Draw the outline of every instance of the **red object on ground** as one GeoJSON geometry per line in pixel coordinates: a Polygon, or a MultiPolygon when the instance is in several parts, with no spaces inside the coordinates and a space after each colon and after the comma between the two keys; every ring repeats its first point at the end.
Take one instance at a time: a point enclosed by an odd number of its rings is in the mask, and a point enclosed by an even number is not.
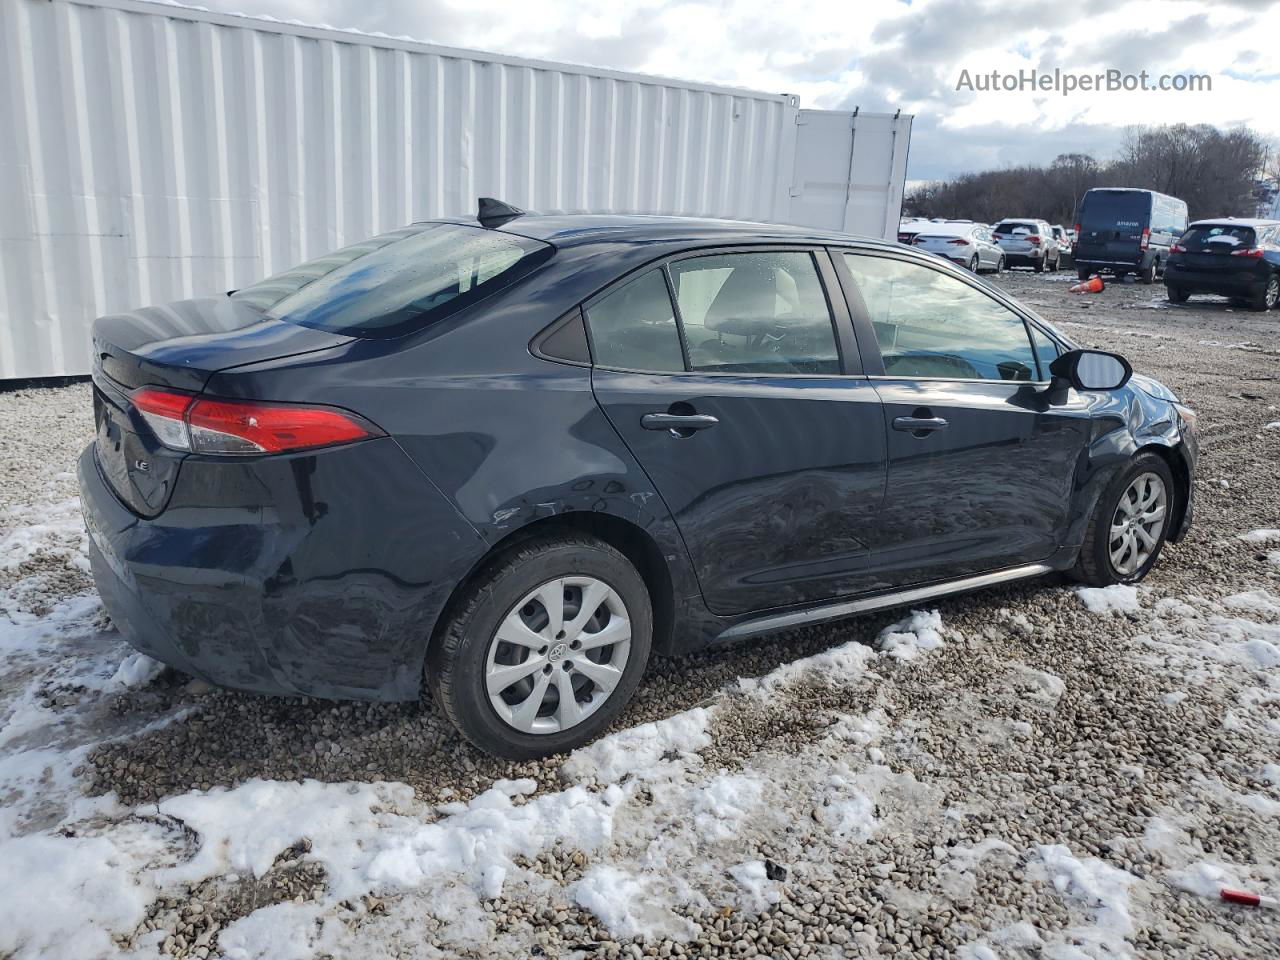
{"type": "Polygon", "coordinates": [[[1097,293],[1102,292],[1104,288],[1104,284],[1100,275],[1095,274],[1087,280],[1073,285],[1069,288],[1069,292],[1074,293],[1097,293]]]}
{"type": "Polygon", "coordinates": [[[1219,893],[1222,900],[1233,903],[1254,907],[1263,906],[1273,908],[1280,907],[1280,901],[1272,897],[1226,888],[1222,888],[1219,893]]]}

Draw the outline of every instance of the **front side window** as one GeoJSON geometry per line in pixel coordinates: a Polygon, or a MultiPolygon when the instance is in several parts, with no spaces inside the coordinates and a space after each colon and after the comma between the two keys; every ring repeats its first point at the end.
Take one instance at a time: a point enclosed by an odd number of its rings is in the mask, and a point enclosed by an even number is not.
{"type": "Polygon", "coordinates": [[[685,368],[677,325],[665,278],[659,268],[651,270],[594,302],[586,311],[590,332],[594,362],[599,366],[657,372],[683,372],[685,368]]]}
{"type": "Polygon", "coordinates": [[[554,251],[550,244],[510,234],[452,223],[424,223],[370,239],[238,291],[233,297],[265,311],[266,317],[346,335],[370,338],[398,336],[432,323],[520,279],[551,256],[554,251]]]}
{"type": "Polygon", "coordinates": [[[782,251],[741,253],[698,257],[669,264],[670,274],[676,295],[691,368],[696,371],[774,374],[836,375],[841,371],[832,317],[811,253],[782,251]]]}
{"type": "Polygon", "coordinates": [[[844,254],[844,259],[871,317],[888,377],[1030,381],[1038,379],[1037,363],[1023,318],[988,295],[951,276],[924,265],[875,256],[844,254]]]}

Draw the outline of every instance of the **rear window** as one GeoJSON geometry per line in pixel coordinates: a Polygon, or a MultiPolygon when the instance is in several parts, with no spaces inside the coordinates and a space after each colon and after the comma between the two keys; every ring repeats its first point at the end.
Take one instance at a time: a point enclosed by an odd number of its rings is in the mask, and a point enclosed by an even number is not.
{"type": "Polygon", "coordinates": [[[1039,233],[1039,228],[1037,223],[1025,222],[1011,221],[1013,222],[1003,222],[997,225],[994,232],[1003,235],[1012,235],[1015,231],[1022,230],[1031,233],[1039,233]]]}
{"type": "Polygon", "coordinates": [[[1143,228],[1149,226],[1151,216],[1152,194],[1140,191],[1089,191],[1084,198],[1081,211],[1081,228],[1086,231],[1113,230],[1120,228],[1143,228]]]}
{"type": "Polygon", "coordinates": [[[1192,252],[1212,252],[1216,250],[1254,247],[1256,240],[1255,230],[1251,227],[1236,225],[1204,225],[1190,228],[1181,238],[1180,243],[1192,252]]]}
{"type": "Polygon", "coordinates": [[[506,233],[458,224],[434,223],[416,225],[363,241],[237,291],[232,297],[264,311],[267,317],[349,336],[368,338],[395,337],[424,327],[520,279],[551,256],[553,248],[546,243],[506,233]]]}

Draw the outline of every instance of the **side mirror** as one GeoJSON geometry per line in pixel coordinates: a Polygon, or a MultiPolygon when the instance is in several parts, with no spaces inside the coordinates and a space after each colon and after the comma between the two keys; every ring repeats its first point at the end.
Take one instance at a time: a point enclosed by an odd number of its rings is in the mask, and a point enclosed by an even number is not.
{"type": "Polygon", "coordinates": [[[1092,350],[1073,350],[1059,356],[1050,365],[1050,371],[1055,381],[1064,381],[1079,390],[1114,390],[1126,385],[1132,374],[1132,367],[1124,358],[1116,354],[1092,350]]]}

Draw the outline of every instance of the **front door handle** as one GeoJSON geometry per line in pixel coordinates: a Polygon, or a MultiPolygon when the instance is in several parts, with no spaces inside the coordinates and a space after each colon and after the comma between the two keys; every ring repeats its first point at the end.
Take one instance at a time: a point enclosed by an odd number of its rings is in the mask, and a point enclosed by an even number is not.
{"type": "Polygon", "coordinates": [[[944,429],[948,426],[948,420],[939,417],[917,418],[919,417],[896,417],[892,422],[895,430],[921,435],[944,429]]]}
{"type": "Polygon", "coordinates": [[[675,435],[683,437],[691,435],[695,431],[712,427],[719,423],[718,417],[707,414],[688,414],[650,413],[642,415],[641,424],[644,429],[653,430],[669,430],[675,435]]]}

